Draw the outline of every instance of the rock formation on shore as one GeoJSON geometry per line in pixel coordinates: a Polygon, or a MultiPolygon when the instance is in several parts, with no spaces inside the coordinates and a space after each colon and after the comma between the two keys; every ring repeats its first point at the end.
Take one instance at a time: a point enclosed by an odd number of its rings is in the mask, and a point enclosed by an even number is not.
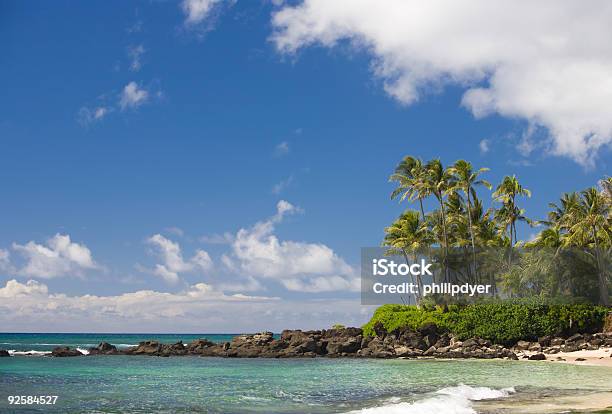
{"type": "MultiPolygon", "coordinates": [[[[203,338],[187,343],[164,344],[154,340],[140,342],[137,346],[125,349],[118,349],[105,341],[89,349],[89,355],[145,355],[166,357],[187,355],[196,356],[250,358],[263,357],[267,358],[328,357],[405,358],[429,357],[438,358],[470,358],[489,359],[493,358],[543,360],[549,354],[582,350],[593,350],[602,347],[612,347],[612,333],[577,334],[567,338],[545,336],[535,341],[519,341],[510,348],[481,338],[472,338],[462,341],[453,335],[439,330],[435,324],[428,324],[417,330],[406,328],[388,332],[380,324],[375,327],[376,336],[366,338],[360,328],[348,328],[306,331],[298,330],[284,330],[278,339],[270,332],[236,336],[229,342],[215,343],[203,338]]],[[[51,356],[59,357],[80,356],[85,355],[78,350],[59,346],[52,351],[51,356]]]]}
{"type": "Polygon", "coordinates": [[[51,356],[58,357],[68,357],[79,356],[83,356],[84,354],[78,350],[67,347],[57,347],[52,350],[51,355],[51,356]]]}

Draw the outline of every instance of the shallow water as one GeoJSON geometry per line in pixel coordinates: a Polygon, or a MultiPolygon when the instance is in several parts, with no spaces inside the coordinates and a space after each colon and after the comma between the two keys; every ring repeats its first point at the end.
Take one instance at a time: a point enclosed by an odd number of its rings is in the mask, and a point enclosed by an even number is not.
{"type": "Polygon", "coordinates": [[[59,395],[56,406],[28,406],[29,412],[102,412],[145,413],[155,412],[180,413],[344,413],[353,411],[371,413],[475,413],[475,401],[491,399],[536,399],[543,396],[583,395],[593,391],[612,391],[612,369],[608,368],[532,362],[461,360],[452,361],[416,360],[308,359],[233,359],[190,357],[98,356],[62,358],[14,356],[0,359],[0,412],[25,412],[24,407],[7,406],[7,395],[59,395]]]}
{"type": "Polygon", "coordinates": [[[0,333],[0,349],[4,349],[19,352],[35,351],[38,352],[50,352],[55,346],[69,346],[74,348],[78,347],[84,349],[98,345],[101,341],[106,341],[120,348],[137,345],[139,342],[151,339],[154,339],[164,343],[175,343],[179,341],[187,343],[196,339],[204,337],[214,342],[223,342],[230,341],[235,334],[128,334],[72,333],[0,333]]]}

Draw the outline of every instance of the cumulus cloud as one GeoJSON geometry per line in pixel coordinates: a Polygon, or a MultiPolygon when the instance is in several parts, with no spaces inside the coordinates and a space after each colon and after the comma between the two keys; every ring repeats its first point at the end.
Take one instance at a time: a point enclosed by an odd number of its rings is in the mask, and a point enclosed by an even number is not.
{"type": "Polygon", "coordinates": [[[183,259],[182,251],[179,244],[159,234],[155,234],[146,240],[148,244],[154,247],[155,253],[161,260],[162,264],[156,264],[153,270],[153,274],[160,277],[167,282],[172,284],[177,283],[180,279],[179,274],[182,273],[200,271],[210,271],[213,267],[213,262],[209,254],[205,251],[200,249],[196,250],[194,256],[188,260],[183,259]]]}
{"type": "Polygon", "coordinates": [[[512,1],[471,0],[462,2],[402,0],[370,1],[334,0],[306,0],[296,5],[285,5],[274,13],[272,21],[274,32],[271,38],[280,52],[293,53],[303,47],[314,45],[333,47],[345,40],[372,55],[372,72],[383,81],[385,92],[404,104],[414,104],[425,94],[440,90],[446,85],[456,85],[465,89],[461,103],[478,118],[493,114],[526,120],[530,125],[546,128],[548,134],[545,138],[548,148],[554,154],[570,157],[583,165],[592,165],[599,150],[612,144],[612,119],[607,110],[612,104],[612,50],[608,45],[612,32],[612,3],[601,0],[586,6],[578,0],[512,1]]]}
{"type": "Polygon", "coordinates": [[[300,301],[283,301],[276,297],[252,296],[239,293],[229,295],[208,284],[198,283],[176,293],[168,293],[151,290],[144,290],[108,296],[100,296],[88,294],[72,296],[49,292],[47,285],[31,280],[25,283],[9,279],[4,287],[0,287],[0,326],[8,330],[31,331],[55,331],[156,332],[225,332],[230,325],[236,331],[249,332],[266,329],[279,331],[287,327],[306,328],[319,328],[335,323],[343,323],[349,325],[360,325],[366,321],[371,310],[360,306],[358,300],[300,301]]]}
{"type": "Polygon", "coordinates": [[[25,284],[21,283],[14,279],[6,282],[6,286],[0,289],[0,298],[12,298],[14,299],[24,297],[36,297],[45,296],[48,294],[48,290],[47,286],[36,281],[32,280],[27,281],[25,284]]]}
{"type": "Polygon", "coordinates": [[[274,234],[275,226],[279,223],[288,215],[297,213],[302,210],[286,201],[282,200],[278,202],[276,214],[267,220],[261,221],[249,228],[239,229],[231,246],[231,253],[222,258],[223,263],[231,270],[237,270],[244,274],[255,277],[276,280],[289,290],[313,292],[320,292],[342,290],[358,290],[354,269],[349,265],[329,247],[321,243],[313,243],[285,240],[281,240],[274,234]]]}
{"type": "Polygon", "coordinates": [[[181,7],[185,15],[185,23],[187,26],[191,26],[199,24],[203,22],[209,16],[213,9],[215,5],[221,2],[221,0],[183,0],[181,7]]]}
{"type": "Polygon", "coordinates": [[[21,268],[16,270],[17,274],[25,276],[43,278],[51,278],[63,276],[81,276],[88,270],[99,268],[92,256],[90,249],[83,244],[72,242],[69,235],[56,234],[44,244],[39,244],[33,241],[28,242],[24,245],[13,243],[12,248],[23,256],[26,262],[21,268]]]}
{"type": "MultiPolygon", "coordinates": [[[[141,86],[133,80],[123,87],[120,93],[115,92],[104,93],[97,98],[98,105],[86,105],[80,108],[77,115],[77,120],[81,126],[86,127],[92,124],[100,122],[111,114],[118,111],[124,112],[131,109],[136,109],[143,105],[152,101],[158,101],[163,99],[164,93],[159,87],[159,82],[155,81],[150,83],[149,86],[141,86]]],[[[141,66],[140,55],[138,51],[140,47],[136,47],[133,51],[132,60],[130,69],[134,71],[139,70],[141,66]]]]}
{"type": "Polygon", "coordinates": [[[135,109],[147,102],[150,96],[150,92],[145,89],[140,87],[136,82],[132,81],[125,86],[120,96],[119,105],[122,111],[128,109],[135,109]]]}

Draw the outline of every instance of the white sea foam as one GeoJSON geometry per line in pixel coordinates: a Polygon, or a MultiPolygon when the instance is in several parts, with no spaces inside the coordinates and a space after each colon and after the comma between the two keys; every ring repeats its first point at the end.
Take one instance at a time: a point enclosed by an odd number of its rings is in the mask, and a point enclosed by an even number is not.
{"type": "Polygon", "coordinates": [[[90,354],[88,353],[90,352],[86,349],[81,348],[77,347],[76,350],[77,350],[83,354],[86,355],[90,354]]]}
{"type": "Polygon", "coordinates": [[[51,353],[51,351],[36,351],[34,350],[24,351],[8,350],[9,355],[12,356],[24,356],[22,355],[31,356],[43,356],[51,353]]]}
{"type": "Polygon", "coordinates": [[[461,384],[457,386],[444,388],[435,393],[439,394],[457,396],[465,398],[474,401],[509,397],[510,394],[516,393],[514,387],[499,389],[494,389],[486,387],[473,387],[461,384]]]}
{"type": "Polygon", "coordinates": [[[419,401],[411,402],[403,402],[387,404],[378,407],[366,408],[361,410],[353,411],[347,414],[429,414],[433,413],[442,414],[476,414],[471,402],[480,400],[504,398],[515,392],[514,388],[496,389],[485,387],[473,387],[461,384],[459,386],[444,388],[434,393],[434,395],[419,401]]]}

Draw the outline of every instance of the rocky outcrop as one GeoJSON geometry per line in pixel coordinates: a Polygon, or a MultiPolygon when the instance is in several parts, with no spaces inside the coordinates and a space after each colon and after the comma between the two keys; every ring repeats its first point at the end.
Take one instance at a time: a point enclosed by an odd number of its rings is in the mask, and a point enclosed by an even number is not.
{"type": "Polygon", "coordinates": [[[117,354],[118,352],[117,348],[113,345],[107,342],[101,342],[98,346],[90,348],[89,349],[89,355],[110,355],[117,354]]]}
{"type": "Polygon", "coordinates": [[[79,351],[80,350],[69,348],[71,347],[57,347],[52,350],[52,351],[50,355],[54,357],[68,357],[83,356],[84,354],[79,351]]]}
{"type": "Polygon", "coordinates": [[[8,351],[6,350],[0,349],[0,357],[10,357],[10,355],[8,351]]]}
{"type": "Polygon", "coordinates": [[[530,360],[545,360],[547,359],[545,355],[541,353],[538,353],[531,355],[527,358],[530,360]]]}
{"type": "Polygon", "coordinates": [[[560,352],[573,352],[583,350],[595,350],[601,347],[612,347],[612,333],[597,333],[593,334],[575,334],[567,338],[549,336],[540,338],[536,341],[531,342],[525,341],[518,341],[513,348],[513,351],[519,354],[541,353],[544,354],[556,354],[560,352]]]}
{"type": "MultiPolygon", "coordinates": [[[[144,355],[165,357],[186,355],[193,356],[239,358],[302,358],[323,357],[386,358],[442,358],[446,359],[469,358],[488,359],[499,358],[515,360],[519,359],[542,360],[547,359],[546,355],[551,354],[612,346],[612,333],[577,334],[567,338],[547,336],[534,341],[519,341],[511,348],[480,338],[471,338],[463,340],[438,328],[435,324],[428,324],[418,329],[403,328],[388,332],[378,323],[374,328],[376,335],[368,338],[360,328],[344,328],[306,331],[298,330],[284,330],[278,338],[270,332],[265,332],[235,336],[230,342],[214,343],[202,337],[187,344],[180,342],[172,344],[165,344],[154,340],[144,341],[133,347],[126,349],[118,349],[105,341],[89,350],[89,355],[144,355]]],[[[83,354],[77,350],[61,347],[53,350],[52,356],[78,356],[83,354]]]]}

